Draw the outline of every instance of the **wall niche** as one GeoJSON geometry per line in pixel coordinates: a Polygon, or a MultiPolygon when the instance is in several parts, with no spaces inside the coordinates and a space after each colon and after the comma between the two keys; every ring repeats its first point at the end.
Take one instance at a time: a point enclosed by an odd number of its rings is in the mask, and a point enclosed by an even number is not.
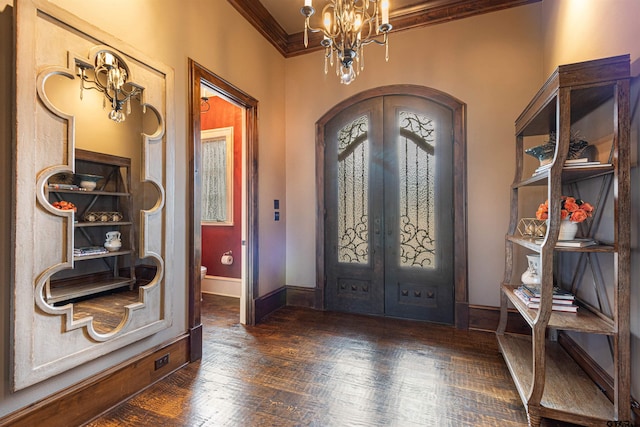
{"type": "Polygon", "coordinates": [[[15,207],[13,221],[13,315],[12,330],[14,343],[12,389],[20,390],[165,329],[171,325],[171,293],[165,290],[174,273],[164,261],[172,258],[171,221],[173,214],[172,194],[173,188],[173,111],[167,100],[173,97],[173,70],[148,58],[109,35],[46,1],[26,0],[16,4],[16,120],[15,207]]]}

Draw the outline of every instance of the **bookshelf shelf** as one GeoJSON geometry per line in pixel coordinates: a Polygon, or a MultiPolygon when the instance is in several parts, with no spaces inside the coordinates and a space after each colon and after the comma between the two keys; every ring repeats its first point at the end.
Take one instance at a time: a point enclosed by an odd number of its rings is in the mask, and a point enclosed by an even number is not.
{"type": "Polygon", "coordinates": [[[65,201],[73,203],[78,209],[74,216],[78,221],[73,223],[73,239],[67,244],[74,247],[73,269],[65,269],[53,275],[46,286],[45,295],[48,303],[58,303],[127,286],[132,289],[136,281],[135,270],[135,226],[133,220],[133,199],[131,195],[131,159],[84,150],[75,149],[75,173],[97,175],[104,178],[98,180],[95,190],[86,190],[68,182],[61,183],[48,181],[47,192],[50,203],[65,201]],[[108,253],[103,246],[107,232],[121,232],[122,248],[108,253]],[[105,250],[103,254],[94,249],[88,253],[80,253],[82,248],[95,248],[105,250]],[[87,216],[95,216],[95,221],[87,221],[87,216]]]}
{"type": "Polygon", "coordinates": [[[558,67],[516,120],[515,156],[516,172],[511,188],[510,223],[505,238],[505,271],[501,285],[501,316],[496,335],[501,350],[527,412],[530,427],[539,427],[543,417],[588,426],[620,422],[622,426],[631,421],[630,390],[630,327],[629,323],[630,255],[630,195],[629,92],[630,56],[624,55],[558,67]],[[563,194],[583,198],[585,193],[597,209],[582,229],[586,241],[596,241],[595,236],[606,236],[607,242],[580,246],[577,239],[570,243],[559,241],[560,223],[560,205],[563,194]],[[527,251],[540,254],[540,308],[528,308],[526,295],[519,296],[520,266],[527,251]],[[532,205],[545,189],[549,206],[549,217],[542,232],[546,236],[535,238],[519,235],[518,223],[530,216],[532,205]],[[577,127],[586,127],[594,135],[583,135],[588,140],[601,141],[594,151],[598,157],[589,159],[592,164],[567,164],[572,130],[577,127]],[[616,344],[610,347],[610,361],[606,361],[609,374],[588,357],[588,349],[574,350],[578,347],[571,334],[593,334],[616,344]],[[533,169],[525,156],[527,148],[536,147],[552,133],[556,134],[554,158],[549,165],[533,169]],[[517,336],[505,333],[510,305],[514,307],[531,328],[531,336],[517,336]],[[576,313],[553,310],[554,287],[570,291],[578,308],[576,313]],[[592,129],[586,122],[600,124],[592,129]]]}

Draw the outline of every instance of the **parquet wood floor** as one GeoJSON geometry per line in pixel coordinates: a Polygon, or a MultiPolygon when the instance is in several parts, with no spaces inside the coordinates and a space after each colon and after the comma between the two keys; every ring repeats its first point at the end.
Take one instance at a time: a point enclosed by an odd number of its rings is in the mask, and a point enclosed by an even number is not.
{"type": "MultiPolygon", "coordinates": [[[[272,314],[264,323],[251,327],[239,325],[239,300],[205,294],[203,304],[204,358],[175,373],[90,423],[89,427],[144,426],[425,426],[527,426],[526,414],[498,349],[495,336],[491,333],[460,331],[447,326],[287,307],[272,314]]],[[[567,426],[543,420],[544,427],[567,426]]]]}

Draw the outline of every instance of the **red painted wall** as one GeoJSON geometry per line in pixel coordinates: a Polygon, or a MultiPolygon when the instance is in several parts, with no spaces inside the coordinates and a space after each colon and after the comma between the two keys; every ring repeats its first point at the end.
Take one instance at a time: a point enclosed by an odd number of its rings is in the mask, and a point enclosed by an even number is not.
{"type": "Polygon", "coordinates": [[[202,265],[208,268],[207,275],[211,275],[232,278],[241,278],[241,209],[242,205],[241,194],[242,164],[242,116],[243,112],[241,108],[218,97],[211,97],[208,101],[211,107],[207,112],[201,114],[201,129],[205,130],[229,127],[234,127],[233,156],[233,226],[216,226],[202,225],[202,265]],[[222,265],[221,260],[222,255],[231,249],[234,260],[233,265],[222,265]]]}

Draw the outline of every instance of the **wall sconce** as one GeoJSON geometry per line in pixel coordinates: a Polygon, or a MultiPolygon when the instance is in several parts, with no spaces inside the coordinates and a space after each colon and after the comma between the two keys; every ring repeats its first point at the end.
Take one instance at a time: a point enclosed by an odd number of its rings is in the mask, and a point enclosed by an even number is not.
{"type": "Polygon", "coordinates": [[[131,114],[130,98],[142,94],[142,88],[128,81],[129,71],[122,58],[110,51],[102,50],[97,52],[93,66],[86,63],[77,63],[78,71],[80,79],[80,99],[82,100],[84,90],[98,90],[104,94],[103,104],[103,108],[106,108],[107,100],[111,108],[108,117],[117,123],[122,123],[125,119],[125,115],[122,111],[126,103],[126,114],[131,114]],[[128,88],[124,87],[128,84],[128,88]]]}
{"type": "Polygon", "coordinates": [[[211,107],[211,106],[209,103],[209,97],[204,96],[202,97],[201,98],[201,113],[204,113],[209,111],[211,107]]]}

